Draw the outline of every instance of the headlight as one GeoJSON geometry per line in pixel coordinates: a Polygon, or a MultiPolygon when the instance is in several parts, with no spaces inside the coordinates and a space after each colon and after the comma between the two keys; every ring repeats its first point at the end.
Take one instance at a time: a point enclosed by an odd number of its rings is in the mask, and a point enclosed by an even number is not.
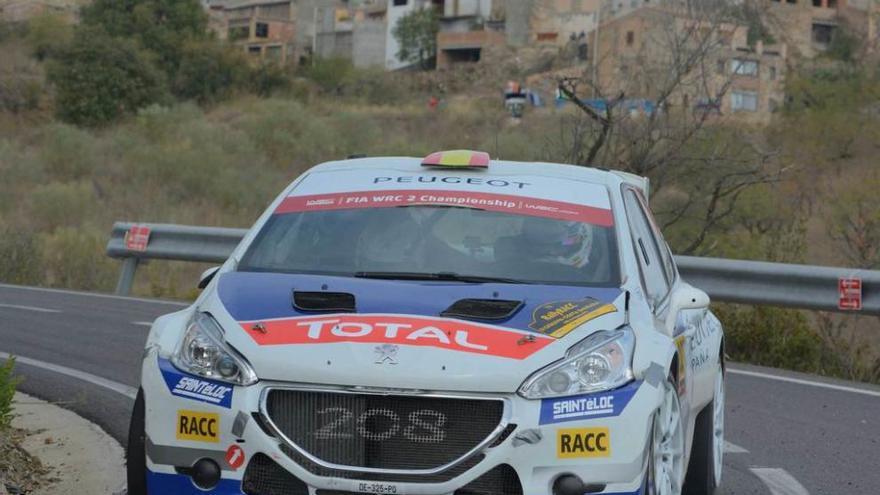
{"type": "Polygon", "coordinates": [[[564,360],[549,366],[533,375],[520,387],[519,394],[528,399],[535,399],[567,396],[608,390],[624,385],[633,379],[631,365],[634,346],[634,333],[629,327],[623,327],[614,331],[602,331],[595,333],[569,349],[564,360]]]}
{"type": "Polygon", "coordinates": [[[211,379],[244,386],[253,384],[258,380],[254,371],[246,361],[225,343],[223,336],[223,331],[219,324],[207,313],[198,313],[189,324],[182,340],[172,359],[173,364],[183,371],[196,375],[211,379]]]}

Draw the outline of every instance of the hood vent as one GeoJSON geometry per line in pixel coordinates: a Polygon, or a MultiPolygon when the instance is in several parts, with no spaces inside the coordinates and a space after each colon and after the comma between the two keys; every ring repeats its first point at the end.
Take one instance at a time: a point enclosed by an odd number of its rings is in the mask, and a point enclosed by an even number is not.
{"type": "Polygon", "coordinates": [[[522,301],[487,299],[463,299],[456,302],[439,314],[441,316],[458,318],[472,320],[506,320],[513,316],[523,305],[522,301]]]}
{"type": "Polygon", "coordinates": [[[306,312],[356,312],[355,298],[353,294],[340,292],[314,292],[294,291],[293,296],[293,307],[299,311],[306,312]]]}

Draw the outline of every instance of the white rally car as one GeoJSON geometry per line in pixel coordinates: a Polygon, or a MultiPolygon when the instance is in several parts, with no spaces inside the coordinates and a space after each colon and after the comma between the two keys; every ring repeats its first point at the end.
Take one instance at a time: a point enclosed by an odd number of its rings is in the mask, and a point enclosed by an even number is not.
{"type": "Polygon", "coordinates": [[[434,154],[426,158],[364,158],[321,164],[297,179],[273,202],[222,267],[206,272],[200,284],[205,290],[192,306],[154,321],[142,363],[142,385],[132,416],[128,454],[129,494],[316,495],[372,494],[451,495],[713,494],[720,481],[723,449],[724,388],[723,335],[720,323],[708,309],[708,295],[683,281],[647,205],[648,181],[627,174],[566,165],[492,161],[483,153],[459,151],[434,154]]]}

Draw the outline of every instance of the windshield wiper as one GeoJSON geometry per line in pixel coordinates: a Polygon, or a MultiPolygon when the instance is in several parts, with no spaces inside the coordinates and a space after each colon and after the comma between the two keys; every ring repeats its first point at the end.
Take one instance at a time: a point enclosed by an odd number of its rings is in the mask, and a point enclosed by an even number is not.
{"type": "Polygon", "coordinates": [[[355,273],[355,277],[360,278],[394,280],[415,280],[446,281],[470,283],[491,283],[514,284],[529,284],[529,282],[513,279],[505,278],[458,274],[453,272],[423,273],[415,272],[362,272],[355,273]]]}

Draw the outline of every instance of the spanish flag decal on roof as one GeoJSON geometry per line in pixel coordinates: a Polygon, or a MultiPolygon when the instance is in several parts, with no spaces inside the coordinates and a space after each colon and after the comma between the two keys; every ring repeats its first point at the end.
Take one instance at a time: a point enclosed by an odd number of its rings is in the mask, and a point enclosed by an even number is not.
{"type": "Polygon", "coordinates": [[[488,168],[490,157],[488,153],[475,151],[463,150],[454,150],[450,151],[435,152],[429,155],[422,161],[422,166],[426,166],[456,168],[488,168]]]}

